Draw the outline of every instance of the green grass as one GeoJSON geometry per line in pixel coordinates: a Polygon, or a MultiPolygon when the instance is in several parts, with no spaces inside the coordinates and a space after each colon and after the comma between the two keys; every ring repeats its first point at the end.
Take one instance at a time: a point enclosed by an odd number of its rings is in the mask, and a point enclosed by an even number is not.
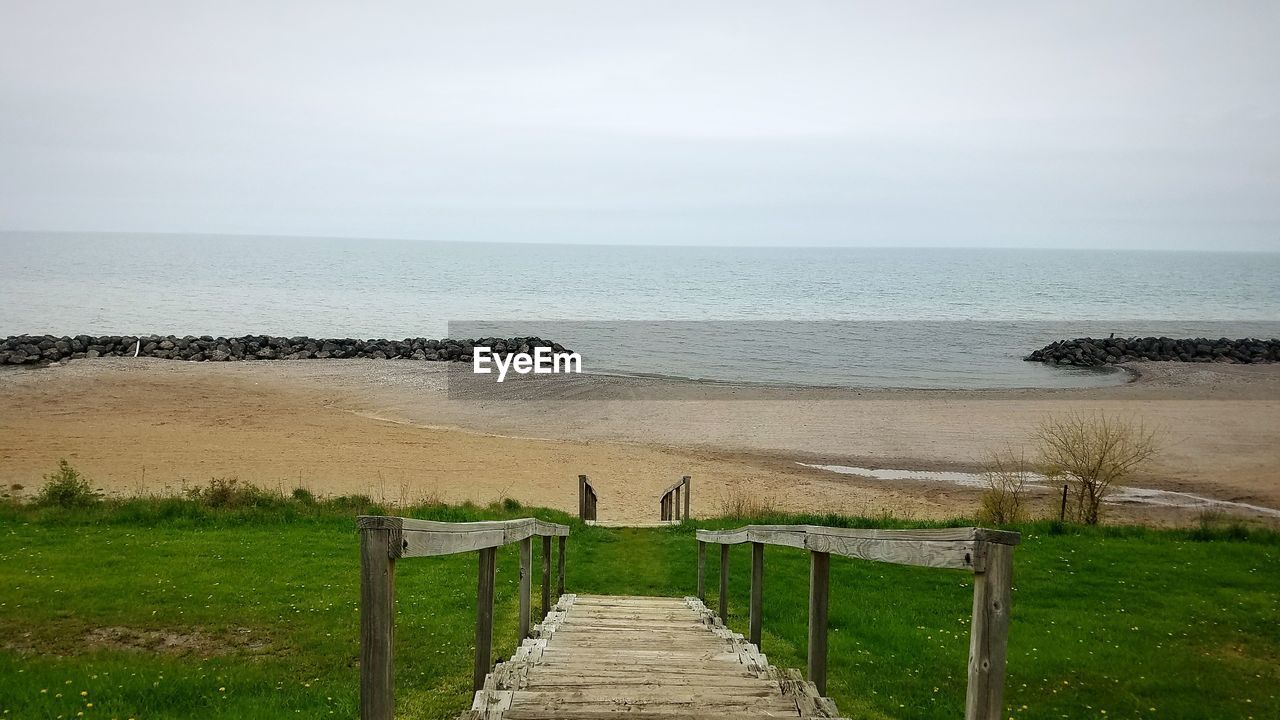
{"type": "MultiPolygon", "coordinates": [[[[259,499],[216,507],[194,500],[135,501],[77,510],[0,506],[0,713],[14,718],[210,718],[355,717],[357,713],[358,552],[353,517],[368,501],[321,503],[259,499]],[[201,638],[193,651],[160,653],[85,641],[91,632],[116,627],[159,630],[201,638]]],[[[1042,524],[1022,526],[1023,543],[1016,552],[1006,716],[1018,718],[1280,718],[1280,538],[1273,533],[1160,531],[1131,528],[1082,528],[1042,524]]],[[[955,718],[962,717],[972,579],[965,572],[904,567],[832,558],[829,691],[846,716],[864,718],[955,718]]],[[[397,703],[400,717],[450,718],[469,705],[476,558],[470,555],[404,560],[397,567],[397,703]]],[[[695,590],[696,554],[692,526],[649,530],[592,529],[575,523],[568,543],[567,588],[570,592],[681,596],[695,590]]],[[[764,650],[776,665],[804,667],[808,557],[800,550],[770,547],[766,552],[764,650]]],[[[510,546],[499,553],[495,654],[504,658],[515,647],[517,556],[510,546]]],[[[455,520],[536,516],[569,523],[560,512],[499,507],[415,508],[415,516],[455,520]]],[[[749,552],[733,549],[729,623],[745,633],[749,552]]],[[[853,519],[825,517],[790,520],[853,525],[853,519]]],[[[717,577],[718,553],[708,553],[709,578],[717,577]]]]}

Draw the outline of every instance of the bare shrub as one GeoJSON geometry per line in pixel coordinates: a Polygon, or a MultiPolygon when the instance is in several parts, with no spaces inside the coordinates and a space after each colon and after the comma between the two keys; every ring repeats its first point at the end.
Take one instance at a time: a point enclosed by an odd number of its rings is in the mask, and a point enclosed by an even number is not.
{"type": "Polygon", "coordinates": [[[1032,473],[1031,464],[1022,452],[1007,451],[991,453],[984,464],[983,477],[988,486],[981,496],[979,517],[982,522],[1002,525],[1016,523],[1024,519],[1027,493],[1032,473]]]}
{"type": "Polygon", "coordinates": [[[1158,449],[1154,432],[1135,419],[1098,413],[1073,413],[1049,418],[1042,423],[1037,432],[1041,463],[1047,475],[1064,477],[1073,490],[1073,501],[1068,509],[1073,520],[1093,525],[1099,522],[1101,504],[1113,485],[1131,476],[1136,469],[1155,455],[1158,449]]]}

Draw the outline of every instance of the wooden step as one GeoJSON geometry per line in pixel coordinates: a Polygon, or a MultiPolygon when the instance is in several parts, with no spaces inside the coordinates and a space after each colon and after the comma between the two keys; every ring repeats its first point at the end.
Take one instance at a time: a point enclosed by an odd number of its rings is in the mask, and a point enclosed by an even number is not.
{"type": "Polygon", "coordinates": [[[716,720],[732,718],[834,717],[834,705],[817,694],[796,672],[774,670],[757,648],[725,628],[697,599],[565,595],[536,631],[536,639],[525,640],[511,661],[501,664],[477,694],[467,720],[613,720],[622,716],[652,720],[716,720]]]}

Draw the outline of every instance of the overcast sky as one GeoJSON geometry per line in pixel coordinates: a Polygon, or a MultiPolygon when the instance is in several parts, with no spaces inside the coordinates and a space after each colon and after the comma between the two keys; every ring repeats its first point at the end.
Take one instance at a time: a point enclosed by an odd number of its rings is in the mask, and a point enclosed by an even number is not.
{"type": "Polygon", "coordinates": [[[546,242],[790,245],[942,245],[1280,250],[1280,2],[798,2],[317,2],[0,0],[0,229],[231,233],[546,242]]]}

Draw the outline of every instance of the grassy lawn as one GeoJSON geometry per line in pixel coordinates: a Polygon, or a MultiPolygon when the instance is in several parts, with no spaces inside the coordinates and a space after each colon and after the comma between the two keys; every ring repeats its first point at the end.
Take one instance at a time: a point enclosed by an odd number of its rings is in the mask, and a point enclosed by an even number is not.
{"type": "MultiPolygon", "coordinates": [[[[286,503],[265,508],[211,509],[190,501],[142,501],[81,511],[0,508],[0,714],[17,718],[261,718],[357,715],[358,552],[353,508],[286,503]]],[[[1227,533],[1202,537],[1190,532],[1036,526],[1022,526],[1023,543],[1015,553],[1015,587],[1008,670],[1007,715],[1016,718],[1280,718],[1280,539],[1273,533],[1227,533]]],[[[962,717],[972,579],[965,572],[904,567],[832,558],[829,691],[846,716],[864,718],[955,718],[962,717]]],[[[449,718],[469,705],[476,557],[467,555],[401,561],[397,573],[397,703],[401,717],[449,718]]],[[[695,590],[696,554],[692,526],[651,530],[610,530],[574,525],[568,545],[567,590],[586,593],[685,595],[695,590]]],[[[769,547],[766,555],[764,649],[776,665],[804,667],[808,557],[800,550],[769,547]]],[[[507,656],[515,646],[517,562],[514,547],[499,553],[496,655],[507,656]]],[[[563,514],[515,508],[423,508],[412,515],[457,520],[529,516],[568,522],[563,514]]],[[[733,550],[729,624],[745,633],[750,551],[733,550]]],[[[714,579],[719,554],[710,552],[708,572],[714,579]]],[[[834,518],[796,518],[830,525],[834,518]]]]}

